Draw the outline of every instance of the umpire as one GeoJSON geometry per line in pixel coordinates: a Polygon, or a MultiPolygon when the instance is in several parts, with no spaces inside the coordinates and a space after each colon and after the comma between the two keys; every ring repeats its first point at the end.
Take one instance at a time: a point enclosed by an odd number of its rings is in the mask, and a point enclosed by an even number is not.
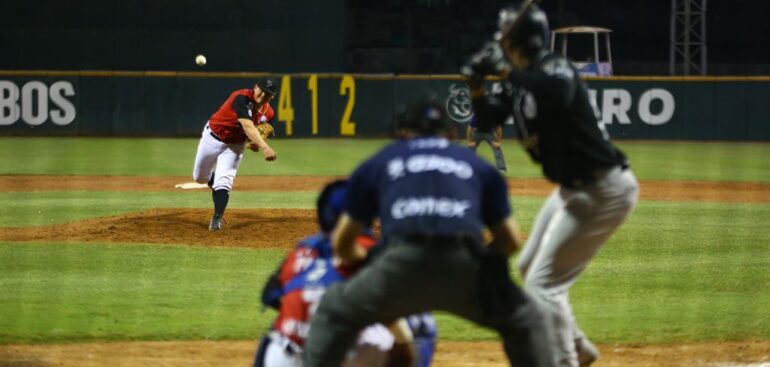
{"type": "Polygon", "coordinates": [[[344,261],[352,262],[364,256],[353,245],[354,238],[377,217],[380,221],[385,249],[373,262],[348,281],[330,289],[322,299],[311,325],[303,357],[305,367],[338,367],[363,326],[378,322],[389,323],[399,317],[431,310],[447,311],[495,330],[502,336],[506,354],[513,366],[553,366],[548,331],[536,306],[511,282],[506,259],[519,248],[518,226],[512,218],[505,182],[495,168],[479,159],[472,151],[450,143],[451,126],[442,106],[434,101],[419,101],[409,106],[397,120],[396,130],[401,139],[386,147],[356,169],[350,179],[346,202],[346,210],[332,235],[334,249],[344,261]],[[483,245],[482,229],[486,225],[494,238],[488,247],[483,245]]]}
{"type": "Polygon", "coordinates": [[[473,56],[462,72],[468,77],[476,116],[479,120],[502,121],[513,115],[521,144],[535,162],[541,164],[545,177],[558,185],[540,210],[519,260],[519,266],[525,281],[525,288],[542,307],[548,323],[553,326],[558,366],[573,367],[592,364],[598,357],[598,351],[577,326],[569,301],[569,289],[612,234],[630,214],[638,199],[638,184],[623,153],[610,143],[603,125],[599,124],[590,103],[587,89],[574,66],[561,55],[547,51],[548,25],[546,14],[536,6],[531,7],[513,6],[501,10],[499,28],[496,39],[473,56]],[[485,96],[484,75],[501,75],[504,87],[502,92],[485,96]]]}

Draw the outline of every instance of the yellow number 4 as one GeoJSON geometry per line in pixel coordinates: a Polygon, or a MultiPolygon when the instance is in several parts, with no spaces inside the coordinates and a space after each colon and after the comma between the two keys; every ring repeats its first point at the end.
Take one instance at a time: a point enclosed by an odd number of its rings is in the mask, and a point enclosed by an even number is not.
{"type": "Polygon", "coordinates": [[[294,110],[292,106],[291,89],[291,77],[287,75],[282,77],[280,88],[280,92],[278,104],[278,120],[284,122],[286,125],[286,135],[290,137],[293,133],[292,125],[294,118],[294,110]]]}

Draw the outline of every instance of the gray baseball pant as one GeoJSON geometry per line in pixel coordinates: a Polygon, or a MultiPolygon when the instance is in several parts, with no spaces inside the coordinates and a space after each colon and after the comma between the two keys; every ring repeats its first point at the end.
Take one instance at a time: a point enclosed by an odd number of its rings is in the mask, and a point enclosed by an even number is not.
{"type": "Polygon", "coordinates": [[[570,305],[568,291],[591,260],[614,232],[631,213],[638,200],[638,182],[630,169],[615,168],[596,172],[597,181],[583,188],[572,189],[561,186],[556,188],[546,201],[539,213],[529,237],[519,259],[519,268],[524,278],[525,290],[539,303],[554,330],[558,366],[578,367],[575,339],[585,336],[578,327],[570,305]]]}
{"type": "Polygon", "coordinates": [[[313,318],[303,355],[304,367],[338,367],[361,328],[375,322],[389,323],[400,317],[432,310],[444,310],[498,331],[503,339],[504,347],[512,366],[554,366],[553,352],[548,329],[536,304],[529,299],[506,315],[485,315],[479,299],[479,253],[470,246],[481,246],[472,239],[470,243],[459,241],[452,243],[440,242],[418,243],[395,237],[390,240],[382,254],[348,281],[334,286],[325,294],[313,318]]]}
{"type": "Polygon", "coordinates": [[[503,171],[507,170],[505,161],[501,147],[494,147],[492,143],[496,141],[496,135],[494,132],[486,133],[475,131],[474,130],[472,138],[475,144],[474,148],[471,148],[475,151],[477,150],[481,141],[487,142],[492,150],[494,157],[497,169],[503,171]]]}

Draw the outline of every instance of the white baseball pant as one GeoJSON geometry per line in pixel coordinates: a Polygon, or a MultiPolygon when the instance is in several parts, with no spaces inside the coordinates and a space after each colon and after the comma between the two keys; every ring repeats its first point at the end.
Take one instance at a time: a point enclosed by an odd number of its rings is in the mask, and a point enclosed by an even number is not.
{"type": "MultiPolygon", "coordinates": [[[[380,324],[376,324],[363,329],[355,346],[349,353],[343,367],[384,367],[387,361],[387,357],[394,344],[395,340],[393,336],[387,328],[380,324]]],[[[270,337],[271,341],[267,348],[264,359],[264,367],[302,367],[302,358],[300,353],[298,353],[299,347],[293,346],[291,341],[280,333],[275,332],[271,332],[270,337]]]]}
{"type": "Polygon", "coordinates": [[[245,148],[245,143],[227,144],[220,141],[211,135],[211,131],[207,122],[202,132],[197,151],[195,161],[193,172],[193,179],[199,183],[206,183],[210,180],[212,172],[214,172],[214,181],[212,187],[213,190],[225,189],[232,192],[233,183],[243,156],[245,148]]]}

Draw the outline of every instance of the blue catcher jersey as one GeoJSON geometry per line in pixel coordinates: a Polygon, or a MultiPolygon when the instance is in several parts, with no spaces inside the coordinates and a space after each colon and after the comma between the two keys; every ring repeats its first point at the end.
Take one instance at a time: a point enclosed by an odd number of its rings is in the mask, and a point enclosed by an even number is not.
{"type": "Polygon", "coordinates": [[[380,218],[383,236],[416,234],[429,235],[457,235],[481,238],[482,228],[497,223],[511,214],[505,181],[493,167],[480,159],[469,149],[453,145],[447,139],[438,137],[420,137],[414,139],[397,141],[386,147],[359,167],[350,178],[346,206],[349,215],[368,225],[375,217],[380,218]]]}
{"type": "Polygon", "coordinates": [[[285,285],[283,290],[284,294],[288,293],[294,290],[309,287],[318,287],[327,288],[331,285],[342,281],[346,278],[337,271],[333,263],[333,259],[330,242],[328,236],[320,235],[314,235],[301,241],[299,245],[315,249],[318,255],[307,268],[295,276],[285,285]]]}

